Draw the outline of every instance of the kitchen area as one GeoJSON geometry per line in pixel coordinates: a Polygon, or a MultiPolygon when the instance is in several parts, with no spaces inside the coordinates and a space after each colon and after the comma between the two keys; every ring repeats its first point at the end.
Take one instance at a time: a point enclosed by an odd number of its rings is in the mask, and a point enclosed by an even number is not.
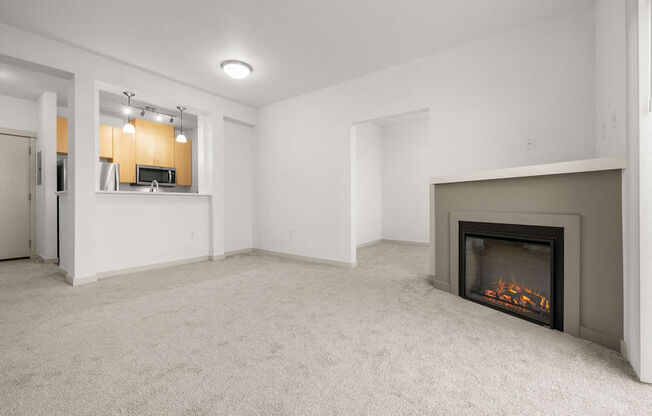
{"type": "MultiPolygon", "coordinates": [[[[175,109],[163,108],[154,104],[136,99],[133,93],[126,91],[121,94],[99,90],[98,160],[98,192],[132,192],[197,193],[197,134],[198,120],[197,116],[186,112],[184,107],[179,106],[175,109]]],[[[57,149],[58,191],[67,190],[68,118],[57,117],[57,149]]]]}

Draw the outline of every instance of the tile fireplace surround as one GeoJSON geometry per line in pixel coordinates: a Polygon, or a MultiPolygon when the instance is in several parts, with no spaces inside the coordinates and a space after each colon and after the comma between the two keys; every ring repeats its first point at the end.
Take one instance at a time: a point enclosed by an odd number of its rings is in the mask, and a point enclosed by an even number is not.
{"type": "Polygon", "coordinates": [[[459,242],[458,223],[463,221],[560,227],[564,228],[564,332],[618,350],[621,342],[623,327],[622,217],[621,174],[624,164],[623,159],[607,158],[463,174],[431,179],[430,191],[431,195],[431,272],[435,288],[458,295],[459,283],[459,242]]]}

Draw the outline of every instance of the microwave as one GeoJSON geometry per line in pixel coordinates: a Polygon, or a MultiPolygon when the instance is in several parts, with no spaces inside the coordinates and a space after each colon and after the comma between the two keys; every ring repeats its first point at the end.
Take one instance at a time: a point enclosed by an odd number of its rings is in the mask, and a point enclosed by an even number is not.
{"type": "Polygon", "coordinates": [[[159,186],[176,186],[176,168],[160,167],[136,164],[136,185],[142,185],[149,186],[154,180],[158,182],[159,186]]]}

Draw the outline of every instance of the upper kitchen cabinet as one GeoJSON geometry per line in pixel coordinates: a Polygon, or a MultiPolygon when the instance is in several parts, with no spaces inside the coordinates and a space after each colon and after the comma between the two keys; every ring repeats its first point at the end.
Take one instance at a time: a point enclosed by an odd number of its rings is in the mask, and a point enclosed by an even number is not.
{"type": "Polygon", "coordinates": [[[136,183],[135,153],[136,154],[135,134],[129,133],[124,133],[120,127],[113,127],[113,162],[120,164],[119,176],[120,174],[120,182],[125,183],[136,183]]]}
{"type": "Polygon", "coordinates": [[[136,149],[136,164],[166,167],[173,167],[175,162],[174,153],[175,149],[174,130],[174,126],[140,119],[133,120],[136,131],[135,135],[136,149]]]}
{"type": "Polygon", "coordinates": [[[100,158],[111,159],[113,158],[113,134],[114,127],[105,125],[99,125],[99,154],[100,158]]]}
{"type": "Polygon", "coordinates": [[[172,126],[168,126],[171,128],[172,134],[168,136],[169,135],[162,135],[158,136],[156,141],[157,161],[158,164],[155,166],[170,167],[174,167],[175,159],[175,145],[174,130],[172,126]]]}
{"type": "Polygon", "coordinates": [[[175,148],[174,153],[174,166],[176,169],[176,175],[177,185],[184,186],[192,186],[192,142],[190,141],[183,143],[179,143],[175,141],[174,144],[175,148]]]}
{"type": "Polygon", "coordinates": [[[61,117],[57,117],[57,153],[64,154],[68,154],[68,119],[61,117]]]}

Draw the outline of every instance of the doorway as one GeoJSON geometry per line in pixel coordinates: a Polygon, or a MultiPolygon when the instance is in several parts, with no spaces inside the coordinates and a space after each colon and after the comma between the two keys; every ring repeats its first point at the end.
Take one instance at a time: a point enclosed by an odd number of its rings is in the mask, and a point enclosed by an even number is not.
{"type": "Polygon", "coordinates": [[[34,230],[33,223],[33,182],[31,172],[32,161],[31,152],[33,138],[24,136],[7,134],[0,134],[0,260],[28,258],[32,255],[32,243],[34,230]]]}
{"type": "Polygon", "coordinates": [[[429,189],[430,157],[429,110],[426,109],[367,121],[353,124],[351,134],[352,168],[351,172],[352,198],[351,222],[352,226],[351,245],[352,256],[357,262],[357,249],[381,242],[427,246],[429,241],[429,189]]]}

